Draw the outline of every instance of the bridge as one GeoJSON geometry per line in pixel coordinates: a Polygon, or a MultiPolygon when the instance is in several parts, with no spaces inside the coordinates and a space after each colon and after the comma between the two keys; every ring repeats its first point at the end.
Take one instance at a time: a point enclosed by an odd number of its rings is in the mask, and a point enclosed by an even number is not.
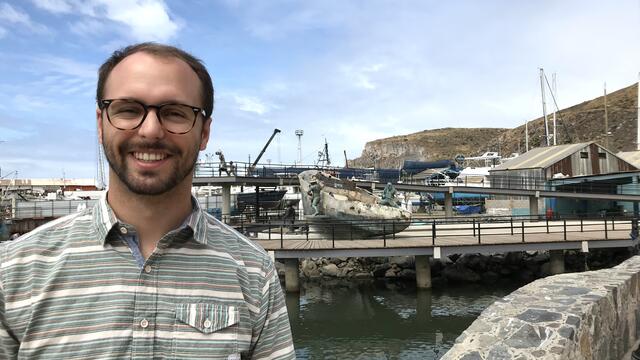
{"type": "MultiPolygon", "coordinates": [[[[435,193],[444,193],[445,219],[417,219],[404,232],[371,239],[336,239],[314,232],[313,221],[300,223],[298,232],[288,233],[284,223],[270,223],[254,233],[256,242],[285,262],[285,282],[288,291],[298,291],[298,259],[310,257],[353,257],[413,255],[416,259],[416,279],[418,287],[431,287],[428,257],[438,258],[452,254],[477,253],[491,254],[515,251],[548,250],[551,255],[551,272],[556,273],[564,272],[564,250],[579,250],[586,252],[594,248],[628,247],[637,245],[637,211],[630,217],[578,218],[567,217],[542,220],[537,216],[526,218],[456,218],[453,213],[453,193],[459,193],[524,197],[529,199],[530,214],[538,214],[538,198],[558,198],[623,201],[633,202],[636,210],[640,199],[640,192],[635,188],[627,193],[611,193],[609,188],[586,192],[553,190],[545,183],[528,182],[524,184],[513,181],[513,188],[496,188],[488,186],[472,186],[462,183],[451,186],[439,186],[396,182],[392,184],[400,191],[435,193]]],[[[216,165],[206,166],[201,165],[197,170],[193,185],[210,185],[222,187],[223,216],[230,213],[230,189],[232,185],[263,187],[299,185],[297,174],[312,167],[265,166],[258,168],[241,167],[230,173],[216,173],[216,165]]],[[[375,180],[375,170],[353,169],[361,180],[355,180],[357,186],[372,190],[383,189],[386,183],[375,180]]],[[[253,224],[239,224],[241,230],[253,224]]]]}

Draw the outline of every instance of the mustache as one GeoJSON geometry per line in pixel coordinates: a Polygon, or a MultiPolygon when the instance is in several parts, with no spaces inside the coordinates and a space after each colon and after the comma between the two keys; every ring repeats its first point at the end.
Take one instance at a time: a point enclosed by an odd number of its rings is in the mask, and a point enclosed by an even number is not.
{"type": "Polygon", "coordinates": [[[121,152],[132,152],[138,150],[154,150],[166,152],[170,154],[180,154],[181,152],[177,146],[173,146],[169,144],[159,141],[134,141],[121,144],[119,148],[121,152]]]}

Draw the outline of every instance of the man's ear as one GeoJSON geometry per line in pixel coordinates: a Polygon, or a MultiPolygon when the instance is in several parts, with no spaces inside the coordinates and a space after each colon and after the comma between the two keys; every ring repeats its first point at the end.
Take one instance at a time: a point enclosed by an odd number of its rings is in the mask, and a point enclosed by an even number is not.
{"type": "Polygon", "coordinates": [[[96,118],[97,124],[98,140],[101,145],[102,143],[102,137],[103,139],[102,132],[102,124],[103,126],[102,112],[100,108],[98,107],[96,107],[96,118]]]}
{"type": "Polygon", "coordinates": [[[208,117],[203,123],[202,131],[201,134],[201,138],[200,151],[202,151],[206,149],[210,134],[210,130],[212,122],[212,117],[208,117]]]}

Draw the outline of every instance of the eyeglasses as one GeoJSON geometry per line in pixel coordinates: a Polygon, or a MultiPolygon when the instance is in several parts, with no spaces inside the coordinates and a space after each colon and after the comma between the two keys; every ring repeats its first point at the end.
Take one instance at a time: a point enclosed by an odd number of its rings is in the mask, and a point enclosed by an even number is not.
{"type": "Polygon", "coordinates": [[[158,120],[164,129],[169,132],[175,134],[186,134],[193,128],[199,114],[202,114],[206,118],[206,113],[203,109],[189,105],[176,103],[169,103],[158,105],[147,105],[135,100],[125,99],[105,99],[98,102],[99,108],[107,113],[107,118],[111,125],[120,130],[132,130],[138,128],[144,121],[149,113],[149,109],[155,109],[158,120]]]}

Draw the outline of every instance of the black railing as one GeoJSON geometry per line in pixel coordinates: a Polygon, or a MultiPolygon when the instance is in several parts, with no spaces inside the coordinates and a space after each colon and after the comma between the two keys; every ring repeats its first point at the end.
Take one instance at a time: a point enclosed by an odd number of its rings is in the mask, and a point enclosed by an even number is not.
{"type": "MultiPolygon", "coordinates": [[[[343,222],[325,221],[320,223],[316,220],[297,220],[293,222],[280,220],[270,220],[266,223],[241,224],[238,229],[256,240],[278,240],[280,249],[285,249],[285,241],[320,241],[329,242],[319,247],[335,249],[338,242],[340,248],[349,248],[349,242],[356,240],[380,241],[380,245],[372,247],[421,247],[428,243],[432,246],[472,245],[532,243],[541,241],[540,236],[546,236],[545,241],[583,241],[584,237],[571,235],[578,233],[600,233],[590,240],[635,239],[638,233],[638,218],[627,216],[595,217],[591,218],[562,216],[555,219],[540,219],[536,217],[523,216],[481,221],[477,218],[469,219],[434,219],[411,221],[404,230],[406,224],[397,220],[381,221],[355,221],[343,222]],[[367,237],[358,237],[353,235],[363,233],[362,228],[377,228],[381,231],[377,236],[367,237]],[[624,232],[611,237],[613,231],[624,232]],[[395,232],[402,223],[403,231],[395,232]],[[501,237],[500,242],[495,241],[496,237],[501,237]],[[555,239],[546,235],[557,235],[555,239]]],[[[305,246],[297,243],[296,248],[305,246]]]]}

